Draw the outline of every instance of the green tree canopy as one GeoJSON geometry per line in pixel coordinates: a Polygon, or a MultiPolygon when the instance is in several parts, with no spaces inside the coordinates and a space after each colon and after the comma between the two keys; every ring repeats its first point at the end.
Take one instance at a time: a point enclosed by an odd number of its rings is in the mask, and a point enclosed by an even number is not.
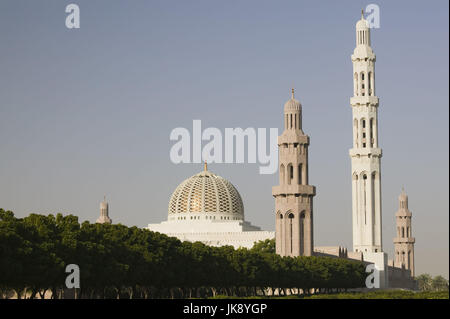
{"type": "MultiPolygon", "coordinates": [[[[300,289],[307,291],[312,288],[352,288],[364,286],[365,273],[363,263],[343,259],[322,257],[282,257],[275,254],[275,243],[273,239],[256,243],[252,249],[235,249],[231,246],[211,247],[199,242],[182,242],[177,239],[144,229],[116,224],[92,224],[85,222],[80,224],[76,216],[30,214],[24,218],[16,218],[12,212],[0,209],[0,287],[2,291],[14,290],[18,297],[35,297],[38,293],[42,298],[46,291],[51,291],[55,299],[65,286],[65,267],[69,264],[79,265],[81,288],[78,294],[85,297],[132,298],[206,296],[220,294],[245,296],[263,293],[267,288],[300,289]]],[[[436,281],[436,286],[443,286],[436,281]]]]}

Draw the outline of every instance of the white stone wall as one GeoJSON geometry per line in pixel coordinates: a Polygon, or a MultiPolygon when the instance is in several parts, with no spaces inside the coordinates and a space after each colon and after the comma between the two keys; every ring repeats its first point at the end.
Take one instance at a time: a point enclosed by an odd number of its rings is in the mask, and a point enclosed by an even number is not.
{"type": "Polygon", "coordinates": [[[220,220],[194,220],[188,219],[177,221],[165,221],[159,224],[149,224],[147,229],[165,234],[169,236],[178,238],[182,241],[188,241],[192,242],[199,241],[211,246],[219,246],[230,245],[236,248],[242,247],[249,248],[253,247],[254,243],[261,240],[272,239],[275,237],[275,232],[269,231],[263,231],[258,227],[253,225],[249,222],[241,220],[236,221],[232,220],[228,221],[220,220]]]}
{"type": "Polygon", "coordinates": [[[259,227],[255,226],[248,222],[241,220],[234,221],[234,220],[227,221],[207,220],[189,220],[173,221],[164,221],[158,224],[149,224],[147,228],[150,230],[162,233],[205,233],[228,232],[260,231],[261,229],[259,227]]]}
{"type": "Polygon", "coordinates": [[[244,248],[252,248],[255,243],[259,241],[263,241],[267,239],[272,239],[275,237],[275,233],[271,231],[247,231],[245,232],[218,232],[196,233],[167,233],[165,234],[171,237],[175,237],[182,241],[187,241],[194,242],[198,241],[210,246],[216,246],[216,247],[228,245],[232,246],[237,249],[241,247],[244,248]]]}

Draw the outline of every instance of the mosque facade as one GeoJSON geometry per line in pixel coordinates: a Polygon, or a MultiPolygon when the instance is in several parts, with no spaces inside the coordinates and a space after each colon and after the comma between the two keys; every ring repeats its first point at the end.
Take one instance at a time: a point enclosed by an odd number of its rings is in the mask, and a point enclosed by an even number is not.
{"type": "MultiPolygon", "coordinates": [[[[353,96],[349,99],[352,110],[353,144],[349,152],[351,161],[352,207],[352,225],[353,251],[341,246],[319,247],[314,245],[313,226],[313,198],[316,194],[316,187],[309,184],[308,171],[308,149],[310,142],[309,136],[304,133],[302,127],[302,105],[294,96],[294,89],[290,100],[285,103],[283,115],[284,131],[278,138],[279,158],[279,183],[272,188],[275,205],[274,215],[275,223],[275,232],[262,230],[244,219],[244,206],[241,196],[232,183],[208,170],[206,163],[203,171],[183,181],[174,191],[169,202],[167,220],[157,224],[149,224],[147,229],[178,238],[183,241],[199,241],[212,246],[232,245],[236,248],[240,247],[251,248],[256,242],[268,239],[276,239],[276,253],[283,256],[325,256],[358,260],[368,264],[374,264],[380,275],[380,288],[394,287],[405,288],[414,288],[414,246],[415,240],[412,236],[412,215],[408,208],[408,198],[404,190],[399,198],[399,210],[395,215],[397,236],[393,239],[395,255],[393,260],[388,260],[387,253],[383,251],[382,239],[381,184],[381,163],[382,152],[378,142],[378,117],[379,99],[375,93],[375,55],[372,49],[369,25],[362,14],[361,18],[356,24],[356,46],[351,57],[353,65],[353,96]]],[[[105,200],[101,205],[101,215],[98,222],[110,222],[108,215],[108,204],[105,200]]]]}

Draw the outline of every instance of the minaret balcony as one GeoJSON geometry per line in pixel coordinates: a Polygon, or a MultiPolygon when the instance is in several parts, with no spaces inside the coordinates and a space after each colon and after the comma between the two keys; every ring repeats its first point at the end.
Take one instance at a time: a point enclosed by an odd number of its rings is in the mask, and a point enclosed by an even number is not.
{"type": "Polygon", "coordinates": [[[401,218],[406,218],[406,217],[410,218],[412,217],[412,213],[408,210],[407,209],[404,209],[397,211],[395,215],[396,217],[401,218]]]}
{"type": "Polygon", "coordinates": [[[281,185],[273,186],[272,189],[272,194],[273,196],[284,195],[293,195],[297,194],[304,195],[315,196],[316,192],[316,190],[315,186],[309,185],[304,185],[293,184],[289,185],[281,185]]]}
{"type": "Polygon", "coordinates": [[[375,106],[379,104],[379,98],[376,96],[354,96],[350,98],[350,102],[351,106],[368,105],[370,105],[375,106]]]}
{"type": "Polygon", "coordinates": [[[278,144],[279,146],[283,144],[295,144],[293,143],[309,145],[309,137],[306,135],[302,134],[298,131],[292,130],[285,130],[282,135],[278,136],[278,144]]]}
{"type": "Polygon", "coordinates": [[[395,237],[393,240],[394,243],[397,244],[414,244],[415,242],[415,238],[413,237],[404,237],[406,238],[399,237],[395,237]]]}
{"type": "Polygon", "coordinates": [[[349,153],[350,157],[364,156],[368,156],[370,154],[371,156],[382,157],[382,149],[380,148],[372,148],[368,147],[366,148],[353,148],[349,150],[349,153]]]}

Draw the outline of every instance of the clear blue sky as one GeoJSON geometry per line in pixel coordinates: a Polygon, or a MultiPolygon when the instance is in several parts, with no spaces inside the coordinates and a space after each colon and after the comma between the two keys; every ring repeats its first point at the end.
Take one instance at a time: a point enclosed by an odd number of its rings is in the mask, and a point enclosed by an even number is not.
{"type": "MultiPolygon", "coordinates": [[[[176,127],[191,128],[193,119],[201,119],[204,127],[277,127],[281,129],[283,107],[293,85],[303,106],[303,129],[310,137],[310,183],[317,187],[314,210],[315,244],[320,245],[344,245],[351,249],[351,176],[348,150],[352,145],[351,109],[348,102],[353,90],[351,55],[355,46],[354,27],[368,1],[112,1],[43,1],[5,0],[0,2],[0,207],[12,210],[19,216],[35,213],[72,213],[94,223],[99,214],[99,202],[107,195],[112,221],[141,227],[166,219],[169,197],[179,182],[203,169],[199,164],[173,165],[169,159],[169,132],[176,127]],[[69,31],[65,26],[65,5],[76,2],[81,8],[81,29],[69,31]]],[[[448,275],[449,245],[449,123],[449,42],[448,0],[434,1],[377,1],[381,11],[381,28],[372,32],[372,45],[377,56],[376,71],[377,94],[380,98],[379,119],[379,141],[383,149],[382,168],[383,233],[384,248],[392,257],[394,230],[394,214],[397,209],[397,198],[404,184],[413,215],[413,234],[416,238],[416,272],[448,275]]],[[[278,175],[259,175],[257,164],[211,164],[210,170],[230,180],[242,194],[247,219],[265,229],[274,229],[272,186],[278,182],[278,175]]]]}

